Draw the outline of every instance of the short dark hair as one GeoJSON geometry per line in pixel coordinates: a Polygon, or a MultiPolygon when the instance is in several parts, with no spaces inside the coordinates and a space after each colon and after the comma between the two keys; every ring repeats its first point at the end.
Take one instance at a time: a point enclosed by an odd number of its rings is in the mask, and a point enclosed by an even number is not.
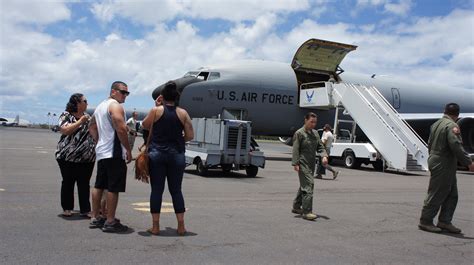
{"type": "Polygon", "coordinates": [[[455,116],[459,116],[460,110],[460,106],[456,103],[448,103],[445,107],[444,114],[455,116]]]}
{"type": "Polygon", "coordinates": [[[323,129],[327,129],[331,130],[332,128],[329,124],[325,124],[323,128],[323,129]]]}
{"type": "Polygon", "coordinates": [[[111,90],[116,90],[120,89],[119,86],[122,86],[120,85],[127,87],[128,87],[127,84],[121,81],[114,81],[111,86],[111,90]]]}
{"type": "Polygon", "coordinates": [[[177,90],[177,86],[175,82],[173,81],[168,81],[164,86],[161,92],[161,96],[162,95],[164,100],[166,101],[173,102],[177,101],[178,97],[179,97],[179,93],[177,90]]]}
{"type": "Polygon", "coordinates": [[[307,120],[311,118],[317,118],[317,115],[316,114],[312,112],[308,112],[305,116],[305,120],[307,120]]]}
{"type": "Polygon", "coordinates": [[[80,103],[83,96],[83,94],[79,93],[75,93],[71,95],[65,109],[68,112],[73,113],[78,111],[77,107],[78,103],[80,103]]]}

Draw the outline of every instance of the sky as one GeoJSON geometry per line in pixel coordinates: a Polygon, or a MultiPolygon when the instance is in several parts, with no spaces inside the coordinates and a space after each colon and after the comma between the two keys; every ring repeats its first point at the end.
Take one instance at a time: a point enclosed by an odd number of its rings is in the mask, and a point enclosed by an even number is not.
{"type": "Polygon", "coordinates": [[[169,80],[178,78],[188,71],[204,66],[248,59],[285,62],[289,64],[298,47],[307,39],[316,38],[357,45],[357,50],[349,54],[340,65],[347,72],[396,76],[432,84],[447,84],[447,91],[452,86],[474,89],[474,0],[204,0],[136,0],[78,1],[0,0],[0,117],[19,117],[34,123],[52,122],[47,113],[62,113],[71,94],[79,92],[86,96],[90,106],[96,106],[108,96],[111,83],[117,79],[127,83],[131,94],[124,105],[127,110],[148,109],[154,105],[150,95],[154,88],[169,80]]]}

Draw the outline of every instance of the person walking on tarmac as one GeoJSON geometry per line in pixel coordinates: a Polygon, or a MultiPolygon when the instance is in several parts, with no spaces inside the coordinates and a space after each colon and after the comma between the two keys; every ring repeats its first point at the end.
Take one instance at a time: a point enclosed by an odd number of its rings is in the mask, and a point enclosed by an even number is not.
{"type": "Polygon", "coordinates": [[[432,125],[428,142],[429,156],[428,161],[428,165],[431,175],[429,183],[428,192],[421,214],[420,222],[418,226],[420,230],[437,233],[444,231],[457,234],[461,233],[460,229],[456,227],[451,223],[458,200],[458,194],[456,172],[458,163],[464,166],[468,166],[470,171],[474,171],[474,165],[471,159],[463,148],[460,129],[455,121],[459,118],[460,106],[455,103],[450,103],[445,106],[444,116],[432,125]],[[437,227],[433,225],[433,220],[439,211],[437,227]]]}
{"type": "Polygon", "coordinates": [[[326,151],[318,133],[314,131],[317,121],[317,115],[309,111],[305,116],[304,126],[295,132],[293,139],[292,164],[299,177],[300,186],[298,190],[297,195],[293,202],[293,206],[292,213],[301,214],[304,219],[309,220],[313,220],[318,217],[312,212],[314,181],[313,175],[314,173],[316,161],[316,152],[321,153],[323,165],[327,165],[328,161],[326,151]]]}
{"type": "MultiPolygon", "coordinates": [[[[334,138],[334,137],[331,131],[332,127],[328,124],[325,124],[323,128],[323,133],[321,139],[325,147],[326,153],[327,154],[329,159],[330,152],[334,138]]],[[[321,176],[326,173],[326,169],[332,172],[333,176],[333,180],[335,180],[340,172],[333,169],[329,164],[329,163],[325,166],[322,165],[321,156],[318,156],[318,159],[317,174],[315,178],[320,179],[324,178],[321,176]]]]}

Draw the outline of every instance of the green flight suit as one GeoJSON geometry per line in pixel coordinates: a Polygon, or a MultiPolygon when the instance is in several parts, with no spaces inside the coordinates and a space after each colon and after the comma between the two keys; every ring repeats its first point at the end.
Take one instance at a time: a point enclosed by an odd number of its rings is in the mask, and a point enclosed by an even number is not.
{"type": "Polygon", "coordinates": [[[445,115],[432,125],[428,145],[429,152],[428,165],[431,175],[429,183],[428,192],[422,211],[420,221],[422,223],[431,224],[436,214],[440,211],[438,218],[439,222],[450,224],[452,220],[458,199],[458,193],[456,175],[458,161],[462,165],[468,166],[471,162],[470,156],[466,153],[462,145],[462,141],[460,131],[458,125],[449,116],[445,115]]]}
{"type": "Polygon", "coordinates": [[[298,209],[302,208],[304,213],[308,213],[312,212],[314,181],[314,173],[317,156],[316,152],[322,153],[322,156],[327,156],[324,146],[317,132],[312,130],[308,133],[303,127],[296,131],[293,137],[292,166],[299,165],[300,168],[298,173],[300,185],[295,199],[293,203],[293,209],[298,209]]]}

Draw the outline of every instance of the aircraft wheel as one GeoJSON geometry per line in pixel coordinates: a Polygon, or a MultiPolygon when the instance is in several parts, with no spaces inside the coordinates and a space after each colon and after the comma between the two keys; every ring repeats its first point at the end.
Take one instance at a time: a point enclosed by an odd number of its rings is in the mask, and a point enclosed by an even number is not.
{"type": "Polygon", "coordinates": [[[203,176],[205,176],[206,175],[208,171],[207,167],[203,164],[202,160],[199,160],[196,166],[196,168],[198,175],[203,176]]]}
{"type": "Polygon", "coordinates": [[[356,169],[360,168],[361,162],[356,158],[354,153],[351,151],[346,151],[344,157],[344,163],[347,168],[356,169]]]}
{"type": "Polygon", "coordinates": [[[256,166],[251,165],[246,168],[246,173],[248,177],[256,177],[256,176],[258,172],[258,167],[256,166]]]}

